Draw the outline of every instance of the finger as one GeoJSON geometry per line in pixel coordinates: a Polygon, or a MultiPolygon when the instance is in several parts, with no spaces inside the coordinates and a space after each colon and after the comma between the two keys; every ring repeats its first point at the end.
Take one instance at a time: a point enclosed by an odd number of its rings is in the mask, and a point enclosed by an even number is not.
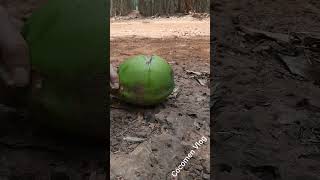
{"type": "Polygon", "coordinates": [[[111,64],[110,67],[110,87],[113,89],[118,89],[119,87],[119,81],[117,72],[115,70],[111,64]]]}
{"type": "Polygon", "coordinates": [[[2,72],[5,82],[9,85],[21,86],[25,86],[29,81],[29,77],[30,67],[28,50],[27,45],[25,41],[20,33],[13,25],[10,21],[8,14],[5,9],[0,6],[0,23],[2,27],[0,29],[0,52],[1,56],[0,58],[1,62],[0,63],[4,65],[2,72]]]}

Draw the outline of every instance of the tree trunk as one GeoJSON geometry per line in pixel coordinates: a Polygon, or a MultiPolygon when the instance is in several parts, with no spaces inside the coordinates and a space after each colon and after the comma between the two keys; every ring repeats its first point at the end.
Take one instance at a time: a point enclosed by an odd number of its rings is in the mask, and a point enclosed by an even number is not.
{"type": "Polygon", "coordinates": [[[210,0],[111,0],[110,5],[110,14],[111,16],[120,15],[126,15],[130,13],[130,12],[134,10],[138,10],[142,15],[147,16],[153,16],[158,14],[161,15],[172,15],[176,13],[188,13],[189,11],[193,11],[201,13],[205,12],[208,13],[210,12],[210,0]]]}

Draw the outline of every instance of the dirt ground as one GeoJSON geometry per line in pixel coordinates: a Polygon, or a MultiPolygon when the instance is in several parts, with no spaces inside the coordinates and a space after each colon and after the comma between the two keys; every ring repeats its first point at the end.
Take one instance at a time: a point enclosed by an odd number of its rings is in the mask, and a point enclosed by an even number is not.
{"type": "Polygon", "coordinates": [[[201,18],[202,19],[192,17],[192,15],[189,15],[180,17],[158,18],[150,18],[123,20],[111,19],[111,29],[110,36],[111,34],[111,39],[125,37],[136,37],[134,36],[143,37],[154,38],[183,37],[206,36],[210,36],[210,25],[207,23],[211,20],[207,17],[201,18]]]}
{"type": "MultiPolygon", "coordinates": [[[[124,104],[116,99],[112,99],[111,114],[111,179],[167,179],[172,179],[171,173],[189,153],[193,144],[205,136],[208,140],[210,136],[209,101],[210,92],[209,87],[209,64],[210,54],[209,31],[209,19],[199,20],[189,17],[181,19],[177,18],[152,20],[148,19],[139,20],[111,21],[111,63],[116,67],[127,57],[139,54],[156,54],[166,59],[173,67],[175,76],[176,90],[167,101],[155,107],[145,108],[124,104]]],[[[210,140],[203,144],[179,175],[179,179],[209,179],[210,173],[210,140]]]]}
{"type": "Polygon", "coordinates": [[[305,36],[320,32],[320,2],[313,0],[299,0],[293,1],[289,0],[275,1],[263,0],[259,1],[251,0],[238,1],[228,0],[213,1],[212,7],[214,16],[212,51],[216,50],[212,65],[213,82],[211,83],[213,92],[212,103],[212,111],[214,135],[213,139],[214,153],[212,159],[213,168],[212,172],[217,179],[260,180],[308,179],[313,180],[319,179],[320,175],[319,143],[320,113],[319,64],[319,46],[316,41],[304,38],[296,39],[295,42],[280,38],[301,33],[305,36]],[[252,33],[252,29],[256,29],[274,33],[282,33],[272,37],[256,33],[252,33]],[[280,60],[278,54],[286,54],[286,58],[280,60]],[[243,26],[251,28],[248,32],[243,30],[243,26]],[[306,71],[312,71],[311,75],[307,75],[306,71]],[[296,60],[295,67],[292,59],[296,60]],[[292,73],[298,71],[299,75],[292,73]],[[300,51],[304,52],[301,56],[300,51]]]}

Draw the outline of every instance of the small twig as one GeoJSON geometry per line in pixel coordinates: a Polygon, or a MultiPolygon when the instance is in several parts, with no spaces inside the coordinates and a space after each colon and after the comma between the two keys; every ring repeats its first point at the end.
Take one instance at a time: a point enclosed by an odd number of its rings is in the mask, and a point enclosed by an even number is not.
{"type": "Polygon", "coordinates": [[[142,142],[146,140],[144,138],[134,137],[126,136],[128,137],[123,138],[123,140],[131,142],[142,142]]]}
{"type": "Polygon", "coordinates": [[[320,60],[318,59],[312,59],[315,61],[320,63],[320,60]]]}

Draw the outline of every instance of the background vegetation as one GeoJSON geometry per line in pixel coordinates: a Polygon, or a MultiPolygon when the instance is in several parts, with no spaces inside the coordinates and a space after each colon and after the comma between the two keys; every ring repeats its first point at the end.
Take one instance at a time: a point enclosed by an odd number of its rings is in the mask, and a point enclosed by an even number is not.
{"type": "Polygon", "coordinates": [[[145,16],[162,15],[171,15],[179,13],[186,13],[192,11],[200,13],[205,13],[203,12],[209,13],[210,4],[210,0],[111,0],[110,5],[110,16],[123,16],[128,14],[134,10],[140,11],[141,15],[145,16]]]}

